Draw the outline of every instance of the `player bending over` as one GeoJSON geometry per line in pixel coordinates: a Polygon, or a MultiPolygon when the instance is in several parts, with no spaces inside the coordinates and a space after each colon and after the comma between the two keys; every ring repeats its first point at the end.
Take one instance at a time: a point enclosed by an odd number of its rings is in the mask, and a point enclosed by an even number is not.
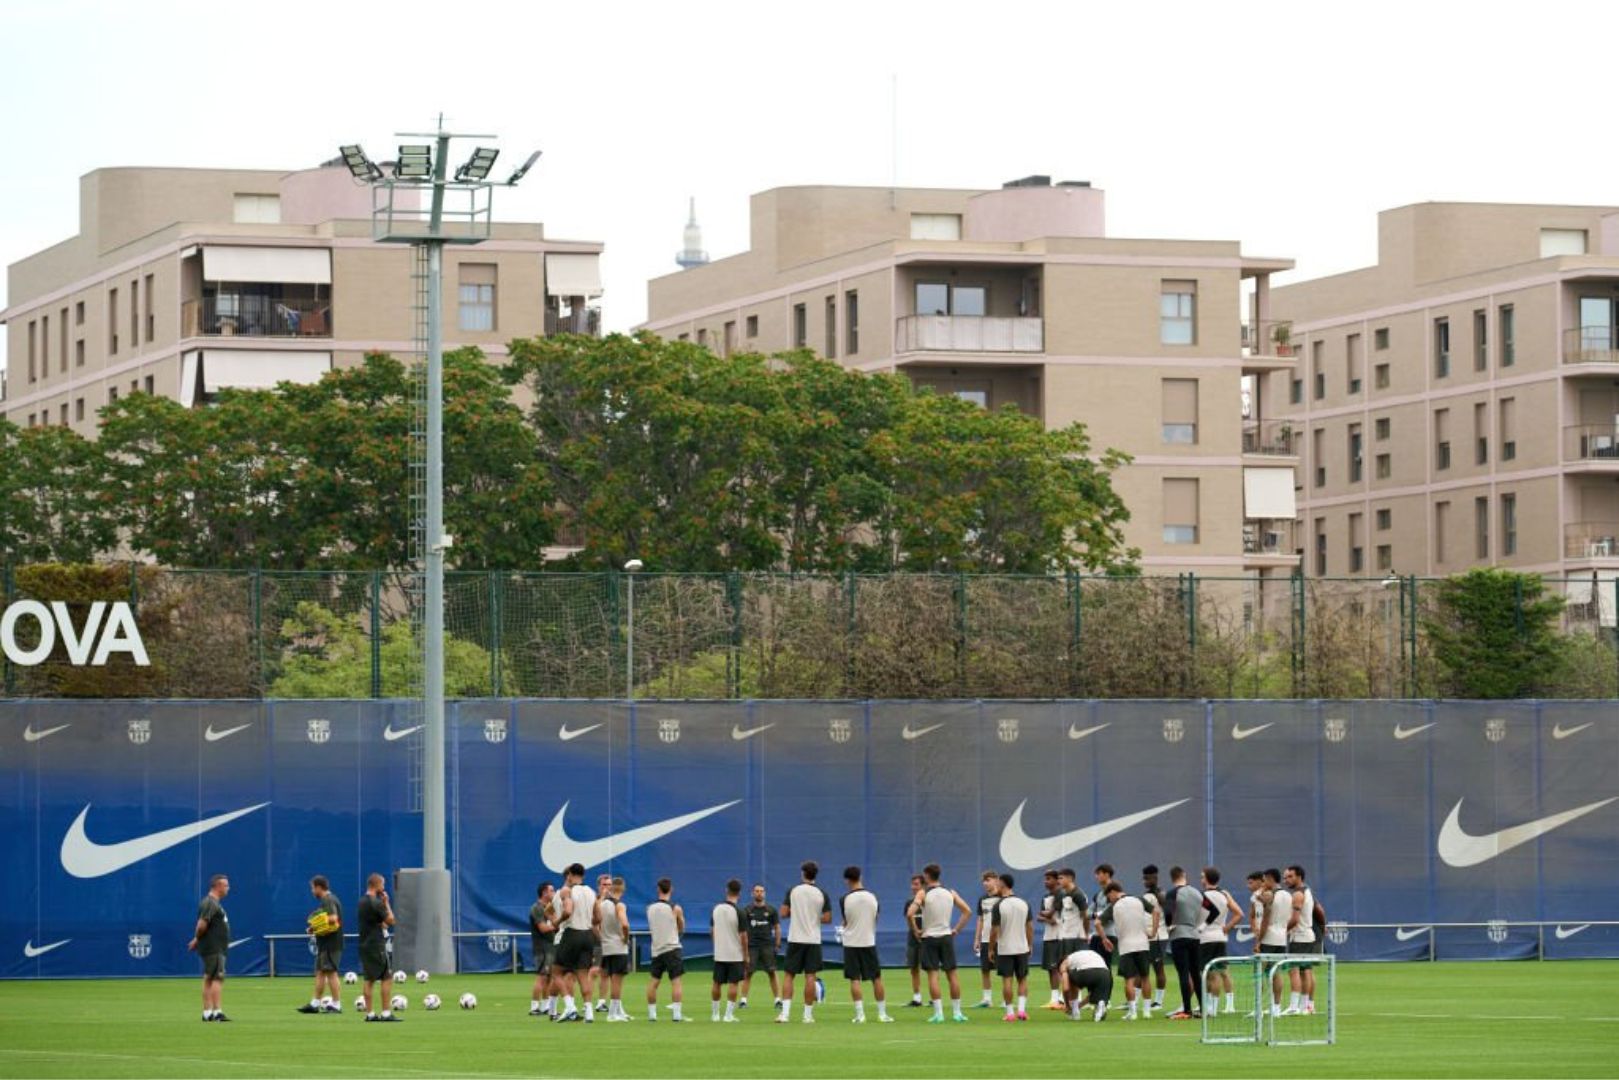
{"type": "Polygon", "coordinates": [[[1094,1021],[1101,1022],[1107,1014],[1113,979],[1111,971],[1105,958],[1090,948],[1081,948],[1066,956],[1059,966],[1061,987],[1070,1016],[1076,1020],[1081,1019],[1081,1007],[1094,1006],[1094,1021]]]}

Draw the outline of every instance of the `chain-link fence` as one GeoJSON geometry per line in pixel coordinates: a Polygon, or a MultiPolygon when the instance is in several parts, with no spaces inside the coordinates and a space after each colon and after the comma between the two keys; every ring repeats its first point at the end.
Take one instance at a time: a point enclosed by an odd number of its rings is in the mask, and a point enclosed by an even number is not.
{"type": "MultiPolygon", "coordinates": [[[[543,573],[449,573],[446,579],[447,691],[455,696],[726,698],[1039,698],[1054,697],[1389,698],[1442,696],[1446,687],[1424,626],[1437,594],[1436,579],[1328,579],[1179,576],[852,575],[543,573]]],[[[413,656],[404,576],[392,573],[178,571],[145,566],[49,567],[3,567],[4,600],[63,600],[78,611],[94,600],[134,600],[152,666],[137,670],[118,660],[101,668],[72,667],[60,646],[44,665],[4,664],[5,696],[214,698],[399,696],[408,693],[413,656]]],[[[1588,576],[1543,579],[1563,599],[1557,671],[1537,695],[1593,699],[1619,695],[1619,653],[1614,644],[1619,581],[1588,576]]],[[[34,625],[23,618],[12,630],[21,641],[34,625]]]]}

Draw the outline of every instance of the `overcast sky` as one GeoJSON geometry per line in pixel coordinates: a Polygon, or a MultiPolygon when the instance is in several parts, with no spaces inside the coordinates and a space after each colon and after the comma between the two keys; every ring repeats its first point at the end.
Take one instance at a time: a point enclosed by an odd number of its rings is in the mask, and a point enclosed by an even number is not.
{"type": "Polygon", "coordinates": [[[1246,253],[1295,258],[1299,268],[1282,282],[1361,266],[1374,259],[1377,210],[1426,199],[1619,204],[1619,134],[1610,119],[1619,3],[1151,3],[748,3],[314,4],[5,2],[0,9],[0,96],[8,129],[0,217],[0,260],[9,263],[76,232],[77,177],[101,165],[302,168],[332,156],[338,143],[359,140],[377,157],[390,156],[395,130],[423,130],[442,109],[452,129],[499,132],[508,160],[539,146],[546,156],[518,191],[498,193],[496,218],[543,221],[550,236],[605,241],[606,326],[625,329],[644,317],[646,279],[673,270],[689,195],[696,196],[707,248],[716,258],[746,248],[748,194],[782,184],[890,184],[896,115],[899,184],[983,188],[1033,172],[1105,187],[1110,235],[1241,240],[1246,253]]]}

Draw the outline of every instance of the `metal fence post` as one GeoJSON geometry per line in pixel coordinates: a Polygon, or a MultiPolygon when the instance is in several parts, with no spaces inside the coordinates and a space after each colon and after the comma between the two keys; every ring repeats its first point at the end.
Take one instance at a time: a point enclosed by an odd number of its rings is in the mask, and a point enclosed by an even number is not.
{"type": "MultiPolygon", "coordinates": [[[[620,598],[620,572],[615,569],[607,571],[609,618],[609,654],[610,658],[607,686],[611,697],[611,687],[616,678],[616,672],[622,668],[617,659],[622,633],[620,622],[621,611],[620,598]]],[[[624,697],[627,701],[630,695],[626,684],[624,697]]]]}
{"type": "Polygon", "coordinates": [[[967,600],[966,575],[958,569],[954,585],[956,606],[956,641],[955,645],[956,663],[956,685],[958,695],[965,696],[967,692],[967,600]]]}
{"type": "Polygon", "coordinates": [[[1306,622],[1305,579],[1297,570],[1290,579],[1292,591],[1290,620],[1292,624],[1290,659],[1292,671],[1292,691],[1294,698],[1301,695],[1306,675],[1306,622]]]}
{"type": "Polygon", "coordinates": [[[1068,681],[1071,692],[1077,695],[1079,691],[1080,656],[1083,638],[1082,593],[1082,576],[1070,569],[1067,573],[1069,595],[1072,612],[1068,681]]]}
{"type": "Polygon", "coordinates": [[[381,570],[372,570],[370,577],[370,677],[371,697],[374,699],[382,697],[381,652],[381,614],[380,610],[381,570]]]}
{"type": "MultiPolygon", "coordinates": [[[[3,586],[3,595],[4,603],[9,606],[15,595],[15,586],[14,569],[11,564],[7,563],[0,572],[0,586],[3,586]]],[[[7,696],[13,696],[15,692],[15,668],[8,655],[4,660],[3,669],[3,677],[4,691],[7,696]]]]}
{"type": "Polygon", "coordinates": [[[1418,619],[1419,581],[1415,574],[1409,576],[1410,592],[1409,613],[1407,617],[1409,632],[1409,650],[1407,692],[1407,697],[1414,697],[1418,692],[1417,670],[1418,656],[1418,642],[1419,624],[1418,619]]]}
{"type": "Polygon", "coordinates": [[[490,685],[492,697],[501,697],[502,672],[501,667],[501,629],[502,619],[499,572],[491,570],[487,574],[490,627],[488,636],[491,658],[490,685]]]}
{"type": "Polygon", "coordinates": [[[128,590],[131,609],[138,612],[139,604],[139,590],[138,565],[132,561],[129,565],[129,577],[128,590]]]}
{"type": "Polygon", "coordinates": [[[250,610],[256,675],[263,694],[269,697],[269,686],[265,677],[264,656],[264,638],[262,622],[262,569],[254,568],[250,573],[250,610]]]}
{"type": "Polygon", "coordinates": [[[740,572],[732,571],[727,574],[727,597],[731,618],[731,645],[727,664],[728,696],[732,698],[741,698],[742,669],[743,615],[743,584],[740,572]]]}
{"type": "Polygon", "coordinates": [[[1197,591],[1197,577],[1195,572],[1187,572],[1186,577],[1185,599],[1187,620],[1188,646],[1188,666],[1183,685],[1190,692],[1196,692],[1197,684],[1197,663],[1196,659],[1198,646],[1197,591]]]}
{"type": "Polygon", "coordinates": [[[845,677],[844,696],[854,696],[856,683],[855,672],[855,653],[857,641],[857,577],[854,570],[846,571],[845,598],[845,677]]]}

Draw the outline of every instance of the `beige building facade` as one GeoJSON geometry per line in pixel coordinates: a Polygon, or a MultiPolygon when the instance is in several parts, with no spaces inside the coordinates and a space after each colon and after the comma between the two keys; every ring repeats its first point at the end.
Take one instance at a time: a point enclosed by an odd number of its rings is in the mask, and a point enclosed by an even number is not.
{"type": "MultiPolygon", "coordinates": [[[[339,165],[292,172],[149,168],[98,169],[80,179],[79,234],[8,267],[7,362],[0,412],[18,426],[61,424],[92,436],[100,408],[130,393],[160,394],[199,407],[224,387],[270,387],[283,380],[311,382],[330,369],[354,365],[370,350],[406,355],[415,350],[414,261],[409,246],[372,240],[372,193],[339,165]]],[[[506,341],[558,331],[597,332],[600,243],[549,239],[540,224],[495,224],[481,245],[450,245],[445,254],[442,323],[446,348],[475,344],[493,357],[504,355],[506,341]]]]}
{"type": "Polygon", "coordinates": [[[1083,421],[1097,450],[1116,447],[1134,456],[1114,480],[1132,515],[1126,534],[1150,572],[1190,571],[1236,577],[1289,576],[1296,568],[1292,447],[1257,379],[1271,372],[1291,373],[1297,362],[1267,334],[1270,275],[1291,268],[1290,260],[1245,256],[1235,242],[1121,239],[1105,235],[1104,192],[1089,185],[1032,177],[990,190],[791,187],[752,197],[750,250],[650,281],[646,329],[729,353],[806,347],[860,371],[902,373],[915,383],[992,408],[1011,405],[1055,427],[1083,421]]]}
{"type": "Polygon", "coordinates": [[[1599,581],[1619,570],[1619,207],[1426,203],[1380,214],[1378,265],[1279,288],[1272,299],[1276,317],[1289,321],[1300,370],[1268,374],[1267,393],[1298,433],[1300,447],[1298,535],[1305,573],[1314,576],[1446,575],[1477,566],[1495,566],[1599,581]]]}

